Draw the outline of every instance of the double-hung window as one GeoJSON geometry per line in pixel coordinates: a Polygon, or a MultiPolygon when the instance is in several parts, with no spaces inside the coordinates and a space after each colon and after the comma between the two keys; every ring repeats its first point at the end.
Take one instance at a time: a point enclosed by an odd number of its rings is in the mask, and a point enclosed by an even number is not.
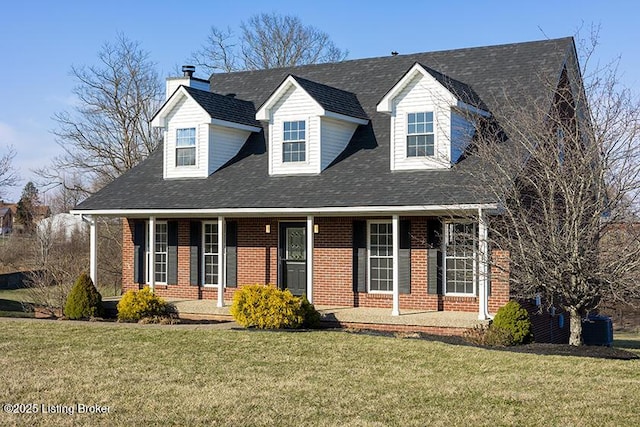
{"type": "Polygon", "coordinates": [[[306,160],[306,129],[305,121],[284,121],[283,142],[283,162],[302,162],[306,160]]]}
{"type": "Polygon", "coordinates": [[[150,270],[151,262],[154,262],[155,276],[155,283],[166,284],[167,282],[167,271],[168,249],[168,226],[167,222],[156,222],[155,227],[155,246],[151,252],[149,234],[146,234],[146,248],[147,270],[146,279],[147,283],[150,282],[150,270]]]}
{"type": "Polygon", "coordinates": [[[203,279],[204,285],[218,285],[219,269],[219,259],[218,236],[218,226],[217,222],[205,222],[203,228],[203,238],[204,246],[203,250],[204,264],[204,277],[203,279]]]}
{"type": "Polygon", "coordinates": [[[369,234],[368,238],[369,250],[369,290],[375,292],[391,292],[393,289],[393,245],[392,224],[389,222],[369,222],[369,234]]]}
{"type": "Polygon", "coordinates": [[[471,222],[451,222],[445,224],[445,270],[446,294],[456,294],[475,295],[475,289],[477,274],[478,237],[476,224],[471,222]]]}
{"type": "Polygon", "coordinates": [[[196,128],[183,128],[176,130],[176,166],[194,166],[196,163],[196,128]]]}
{"type": "Polygon", "coordinates": [[[407,114],[407,157],[425,157],[434,155],[434,131],[433,112],[417,112],[407,114]]]}

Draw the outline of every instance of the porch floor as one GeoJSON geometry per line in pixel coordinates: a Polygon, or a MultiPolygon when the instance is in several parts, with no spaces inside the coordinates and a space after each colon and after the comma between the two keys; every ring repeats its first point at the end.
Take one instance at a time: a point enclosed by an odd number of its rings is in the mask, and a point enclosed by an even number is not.
{"type": "MultiPolygon", "coordinates": [[[[478,313],[442,311],[414,310],[401,310],[400,316],[391,316],[391,308],[380,308],[316,306],[317,310],[321,313],[323,322],[333,324],[337,326],[367,329],[432,332],[432,333],[457,335],[468,329],[488,322],[478,320],[478,313]]],[[[229,310],[231,302],[226,302],[224,307],[216,307],[216,301],[210,300],[198,300],[176,299],[167,298],[176,308],[180,317],[189,318],[232,320],[229,310]]]]}

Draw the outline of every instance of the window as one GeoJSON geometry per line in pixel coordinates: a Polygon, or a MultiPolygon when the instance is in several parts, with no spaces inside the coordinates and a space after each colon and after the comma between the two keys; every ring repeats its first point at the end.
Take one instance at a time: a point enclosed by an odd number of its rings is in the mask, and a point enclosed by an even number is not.
{"type": "Polygon", "coordinates": [[[371,222],[369,225],[369,291],[390,292],[393,290],[393,247],[392,224],[388,222],[371,222]]]}
{"type": "Polygon", "coordinates": [[[306,160],[305,127],[305,121],[290,121],[284,122],[283,145],[283,162],[301,162],[306,160]]]}
{"type": "Polygon", "coordinates": [[[196,163],[196,132],[195,128],[176,129],[176,166],[194,166],[196,163]]]}
{"type": "Polygon", "coordinates": [[[446,293],[455,294],[460,294],[475,295],[475,289],[477,261],[477,231],[475,223],[460,223],[449,223],[445,224],[445,266],[446,293]]]}
{"type": "Polygon", "coordinates": [[[205,222],[203,229],[204,237],[203,235],[204,248],[203,252],[204,260],[204,285],[218,285],[219,269],[218,232],[217,223],[205,222]]]}
{"type": "Polygon", "coordinates": [[[425,157],[434,155],[434,140],[433,117],[433,112],[420,112],[418,113],[409,113],[407,119],[408,126],[407,131],[407,157],[425,157]]]}
{"type": "MultiPolygon", "coordinates": [[[[153,260],[155,269],[155,283],[167,284],[167,267],[168,245],[168,226],[166,222],[156,222],[155,229],[155,247],[152,255],[150,252],[150,241],[148,233],[146,235],[146,257],[147,261],[153,260]]],[[[145,281],[150,282],[150,262],[146,262],[148,267],[145,281]]]]}

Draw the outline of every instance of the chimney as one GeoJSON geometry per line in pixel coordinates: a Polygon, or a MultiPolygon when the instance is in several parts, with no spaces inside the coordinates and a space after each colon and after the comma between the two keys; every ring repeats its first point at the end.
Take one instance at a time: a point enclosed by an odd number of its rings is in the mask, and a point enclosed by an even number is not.
{"type": "Polygon", "coordinates": [[[170,77],[166,79],[166,100],[177,90],[179,86],[186,86],[205,91],[210,91],[210,81],[194,77],[196,67],[192,65],[182,65],[182,71],[183,75],[176,77],[170,77]]]}
{"type": "Polygon", "coordinates": [[[195,66],[191,65],[183,65],[182,68],[183,76],[191,78],[195,72],[195,66]]]}

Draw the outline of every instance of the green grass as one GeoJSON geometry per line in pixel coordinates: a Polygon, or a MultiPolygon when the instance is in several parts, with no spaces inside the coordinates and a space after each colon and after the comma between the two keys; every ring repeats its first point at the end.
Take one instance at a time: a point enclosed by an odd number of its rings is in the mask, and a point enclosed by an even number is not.
{"type": "MultiPolygon", "coordinates": [[[[324,426],[441,425],[640,425],[638,402],[640,395],[640,362],[557,356],[542,356],[496,351],[427,341],[360,335],[328,331],[302,332],[265,332],[220,330],[186,325],[169,327],[0,319],[0,403],[30,403],[54,405],[97,404],[109,406],[110,413],[101,415],[27,414],[19,415],[0,413],[0,425],[230,425],[324,426]]],[[[635,335],[623,339],[629,349],[640,341],[635,335]]]]}

